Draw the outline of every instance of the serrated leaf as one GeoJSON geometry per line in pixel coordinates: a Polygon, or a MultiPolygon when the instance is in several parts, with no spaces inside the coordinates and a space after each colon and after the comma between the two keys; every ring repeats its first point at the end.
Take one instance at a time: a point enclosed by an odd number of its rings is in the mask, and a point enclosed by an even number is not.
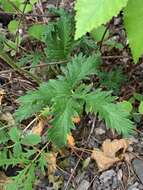
{"type": "Polygon", "coordinates": [[[7,143],[10,138],[9,137],[6,131],[5,130],[1,130],[0,128],[0,143],[3,144],[7,143]]]}
{"type": "Polygon", "coordinates": [[[77,0],[76,5],[75,3],[76,17],[76,30],[75,39],[77,39],[87,33],[85,32],[90,32],[92,29],[96,28],[109,21],[113,16],[117,16],[117,15],[123,7],[125,7],[128,1],[128,0],[88,0],[77,0]]]}
{"type": "Polygon", "coordinates": [[[16,143],[20,141],[20,133],[18,129],[16,128],[18,127],[12,127],[9,132],[10,138],[12,141],[16,143]]]}
{"type": "Polygon", "coordinates": [[[69,103],[68,101],[64,110],[63,113],[59,113],[59,115],[55,118],[51,124],[54,127],[51,127],[48,131],[48,140],[50,140],[60,148],[61,147],[65,145],[66,145],[67,141],[67,135],[71,132],[69,131],[75,127],[75,126],[72,120],[73,116],[74,118],[75,112],[73,109],[73,101],[72,103],[69,99],[69,103]]]}
{"type": "Polygon", "coordinates": [[[115,99],[115,97],[112,97],[110,93],[111,92],[103,92],[99,90],[96,91],[90,94],[86,97],[86,108],[87,112],[92,112],[96,114],[98,113],[100,118],[101,119],[105,120],[105,122],[108,128],[112,128],[116,130],[119,134],[127,135],[133,131],[133,124],[128,118],[129,114],[120,106],[119,105],[114,103],[115,99]]]}
{"type": "Polygon", "coordinates": [[[74,57],[74,58],[71,63],[67,65],[67,67],[64,72],[65,76],[65,78],[69,81],[69,85],[71,83],[73,86],[77,84],[80,81],[84,79],[88,76],[93,74],[97,74],[98,72],[98,68],[101,63],[101,56],[99,55],[98,54],[87,57],[86,56],[82,56],[82,54],[79,55],[74,57]]]}
{"type": "Polygon", "coordinates": [[[33,91],[29,91],[25,96],[21,96],[19,99],[20,104],[21,102],[21,107],[14,113],[16,114],[14,114],[17,120],[17,121],[21,121],[31,116],[35,113],[39,112],[40,110],[46,106],[49,101],[53,96],[53,92],[49,85],[48,85],[44,83],[43,84],[42,83],[38,89],[38,90],[33,91]]]}
{"type": "Polygon", "coordinates": [[[74,30],[75,26],[74,25],[73,16],[66,12],[61,9],[60,11],[59,9],[59,15],[60,17],[57,22],[53,23],[51,23],[47,26],[47,30],[45,33],[45,43],[47,44],[47,48],[45,48],[45,52],[50,60],[66,60],[69,54],[72,49],[73,44],[74,40],[74,30]]]}
{"type": "Polygon", "coordinates": [[[127,33],[128,38],[130,47],[132,52],[133,58],[136,64],[139,58],[143,53],[143,42],[142,44],[143,38],[143,34],[142,30],[143,26],[143,1],[141,0],[129,0],[127,6],[124,11],[124,20],[125,26],[127,33]]]}
{"type": "Polygon", "coordinates": [[[19,157],[19,156],[22,152],[22,147],[20,143],[18,142],[17,144],[16,142],[13,148],[14,157],[19,157]]]}
{"type": "Polygon", "coordinates": [[[41,139],[39,135],[33,134],[28,134],[30,135],[26,135],[21,141],[22,144],[27,145],[35,145],[39,143],[40,143],[41,139]]]}
{"type": "MultiPolygon", "coordinates": [[[[60,76],[56,77],[59,79],[55,80],[51,80],[46,84],[47,83],[41,84],[41,85],[37,90],[33,91],[29,91],[26,95],[19,98],[21,105],[14,115],[18,121],[21,121],[31,116],[35,113],[37,113],[50,104],[53,99],[55,100],[58,99],[58,102],[63,100],[67,99],[71,96],[72,92],[71,93],[72,88],[80,82],[80,80],[85,79],[88,75],[95,74],[97,73],[98,67],[101,62],[101,58],[100,55],[94,55],[87,58],[87,57],[80,55],[74,57],[70,63],[68,64],[67,69],[64,69],[64,76],[60,76]]],[[[60,108],[62,105],[61,103],[60,108]]],[[[63,104],[64,106],[64,101],[63,104]]]]}

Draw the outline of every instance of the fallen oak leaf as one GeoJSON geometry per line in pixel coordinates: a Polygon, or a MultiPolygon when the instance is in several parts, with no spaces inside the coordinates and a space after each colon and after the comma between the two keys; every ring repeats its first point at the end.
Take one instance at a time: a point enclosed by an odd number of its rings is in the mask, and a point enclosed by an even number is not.
{"type": "Polygon", "coordinates": [[[124,154],[128,147],[131,142],[131,141],[125,139],[115,140],[112,141],[108,139],[103,142],[101,150],[99,149],[97,149],[93,150],[91,157],[91,158],[95,160],[100,171],[107,169],[117,162],[122,160],[124,158],[124,154]],[[122,151],[119,155],[117,154],[121,149],[122,151]]]}
{"type": "MultiPolygon", "coordinates": [[[[116,157],[118,152],[121,150],[120,154],[126,153],[125,152],[130,144],[131,144],[131,141],[130,141],[126,139],[122,139],[118,140],[116,139],[112,141],[110,139],[106,139],[103,143],[102,145],[102,149],[105,155],[112,158],[116,157]]],[[[120,156],[119,154],[118,156],[120,156]]]]}
{"type": "Polygon", "coordinates": [[[91,157],[91,158],[95,160],[100,171],[106,170],[107,169],[115,163],[121,160],[118,158],[111,158],[105,155],[104,152],[100,151],[102,150],[97,149],[95,150],[93,150],[91,157]]]}

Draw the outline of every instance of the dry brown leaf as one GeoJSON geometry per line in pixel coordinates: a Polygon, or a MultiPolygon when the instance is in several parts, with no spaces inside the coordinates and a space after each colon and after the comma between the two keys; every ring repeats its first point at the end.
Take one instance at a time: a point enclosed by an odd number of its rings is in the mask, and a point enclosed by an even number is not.
{"type": "Polygon", "coordinates": [[[117,156],[117,158],[111,158],[105,155],[103,151],[102,153],[102,151],[97,149],[98,150],[94,150],[91,156],[92,159],[96,160],[97,165],[100,171],[107,169],[115,163],[120,160],[117,156]]]}
{"type": "Polygon", "coordinates": [[[131,144],[129,140],[123,139],[118,140],[116,139],[112,141],[109,139],[108,139],[104,141],[102,145],[102,149],[105,155],[110,157],[112,158],[116,157],[117,152],[121,150],[123,151],[120,153],[125,153],[125,152],[130,144],[131,144]]]}
{"type": "Polygon", "coordinates": [[[47,157],[48,169],[48,175],[54,174],[56,170],[56,161],[57,153],[53,152],[49,153],[47,153],[47,157]]]}
{"type": "Polygon", "coordinates": [[[75,142],[73,137],[72,134],[68,134],[67,137],[67,143],[70,147],[74,147],[75,146],[75,142]]]}
{"type": "Polygon", "coordinates": [[[42,135],[42,132],[44,128],[45,124],[46,121],[42,119],[40,119],[37,124],[37,125],[32,128],[32,133],[38,135],[42,135]]]}
{"type": "Polygon", "coordinates": [[[93,150],[91,157],[92,158],[95,160],[100,171],[107,169],[115,163],[123,159],[123,156],[129,145],[130,143],[131,145],[131,141],[129,141],[125,139],[115,140],[112,141],[108,139],[103,142],[101,150],[99,149],[93,150]],[[119,155],[117,154],[121,149],[122,151],[119,155]]]}

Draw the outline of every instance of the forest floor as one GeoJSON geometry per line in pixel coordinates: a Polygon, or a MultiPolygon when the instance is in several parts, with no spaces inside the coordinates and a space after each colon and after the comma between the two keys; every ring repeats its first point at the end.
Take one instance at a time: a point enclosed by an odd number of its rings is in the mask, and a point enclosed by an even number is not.
{"type": "MultiPolygon", "coordinates": [[[[50,176],[50,181],[48,174],[45,176],[38,174],[40,179],[34,188],[38,190],[54,190],[58,189],[67,190],[143,190],[143,122],[142,117],[136,114],[134,120],[137,130],[135,134],[129,138],[132,143],[127,147],[125,158],[112,165],[107,169],[99,171],[97,164],[91,158],[91,154],[90,150],[94,148],[100,148],[105,140],[110,139],[110,140],[121,139],[121,137],[111,130],[107,129],[104,123],[96,117],[92,115],[86,115],[81,118],[80,124],[77,124],[77,129],[73,130],[73,136],[77,148],[66,148],[57,156],[56,161],[57,167],[54,176],[50,176]]],[[[113,39],[122,44],[124,48],[110,48],[106,45],[101,47],[103,61],[102,68],[105,72],[109,73],[120,68],[123,73],[123,79],[118,90],[116,87],[112,90],[117,90],[117,95],[120,101],[131,99],[134,95],[134,93],[143,93],[143,62],[142,58],[138,64],[133,63],[130,51],[127,45],[126,35],[122,25],[122,17],[120,14],[118,17],[113,19],[109,25],[109,26],[113,39]]],[[[0,62],[0,93],[4,92],[3,100],[2,101],[3,113],[8,113],[8,120],[10,120],[18,105],[17,98],[25,94],[28,90],[32,90],[36,88],[36,84],[27,76],[20,74],[10,67],[6,62],[1,59],[0,62]]],[[[21,68],[28,70],[33,69],[34,74],[36,75],[44,81],[48,80],[47,71],[45,64],[32,68],[29,63],[21,68]]],[[[44,6],[58,6],[63,7],[71,11],[74,3],[69,0],[62,3],[57,0],[48,0],[47,4],[43,4],[41,14],[44,14],[44,6]]],[[[29,51],[37,46],[41,50],[42,48],[41,44],[31,44],[25,37],[25,41],[23,48],[29,51]]],[[[49,22],[49,18],[43,18],[36,21],[31,16],[24,17],[29,25],[33,22],[45,23],[49,22]]],[[[18,168],[9,168],[5,171],[0,172],[4,172],[7,177],[13,176],[17,169],[18,168]]],[[[29,119],[23,123],[23,127],[27,126],[30,121],[29,119]]],[[[138,107],[139,101],[134,101],[134,107],[138,107]]],[[[115,154],[120,154],[124,150],[119,149],[115,154]]],[[[7,26],[2,26],[3,30],[7,31],[7,26]]],[[[94,80],[98,87],[99,79],[94,80]]],[[[20,50],[16,58],[21,57],[20,50]]],[[[119,73],[115,72],[115,79],[119,73]]],[[[103,82],[103,88],[107,85],[103,82]]],[[[40,9],[38,6],[35,12],[40,9]]]]}

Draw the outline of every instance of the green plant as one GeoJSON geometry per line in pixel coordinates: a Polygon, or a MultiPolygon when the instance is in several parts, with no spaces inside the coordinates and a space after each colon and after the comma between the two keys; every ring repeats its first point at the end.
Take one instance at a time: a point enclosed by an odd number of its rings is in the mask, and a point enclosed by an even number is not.
{"type": "Polygon", "coordinates": [[[119,68],[117,69],[113,69],[113,70],[109,72],[104,72],[103,70],[100,74],[99,72],[100,84],[108,90],[112,90],[115,95],[118,95],[120,91],[121,86],[124,81],[126,81],[126,77],[123,73],[123,71],[119,68]]]}
{"type": "Polygon", "coordinates": [[[23,13],[23,9],[25,9],[24,12],[25,13],[32,11],[32,6],[38,1],[36,0],[30,0],[26,2],[25,0],[0,0],[0,4],[2,8],[5,12],[18,12],[22,11],[23,13]],[[26,3],[26,8],[25,6],[26,3]]]}
{"type": "Polygon", "coordinates": [[[94,74],[98,74],[98,68],[101,62],[101,59],[99,55],[86,57],[81,55],[78,55],[73,58],[71,62],[67,64],[67,66],[62,68],[63,75],[57,76],[57,79],[52,79],[47,83],[39,85],[41,86],[35,91],[31,91],[27,93],[27,95],[20,97],[19,100],[21,105],[19,109],[16,111],[15,115],[18,121],[21,121],[31,116],[36,113],[42,114],[42,109],[44,112],[44,116],[52,116],[52,120],[50,122],[51,128],[47,130],[48,136],[48,140],[52,141],[58,147],[64,146],[67,141],[67,135],[70,133],[71,129],[75,128],[75,125],[72,119],[73,118],[81,115],[83,111],[84,105],[86,105],[86,112],[98,114],[101,119],[105,120],[107,127],[115,129],[119,133],[126,135],[133,131],[133,124],[128,118],[128,113],[123,110],[119,105],[115,104],[116,97],[111,96],[111,92],[103,92],[99,89],[92,91],[92,85],[87,85],[83,81],[88,80],[87,76],[94,74]]]}
{"type": "Polygon", "coordinates": [[[15,176],[12,176],[3,187],[7,190],[9,190],[12,186],[14,190],[20,189],[27,190],[27,189],[31,190],[33,189],[33,185],[37,178],[35,174],[37,168],[42,171],[44,175],[45,171],[45,168],[47,163],[46,158],[47,150],[47,143],[40,151],[35,147],[39,142],[40,144],[41,140],[40,136],[34,134],[30,134],[24,135],[22,131],[17,126],[16,128],[15,124],[12,125],[4,123],[1,121],[2,117],[0,117],[0,138],[1,148],[0,155],[1,159],[0,160],[0,167],[6,171],[9,167],[12,168],[16,167],[17,169],[15,176]]]}
{"type": "Polygon", "coordinates": [[[83,0],[77,0],[75,5],[76,15],[76,28],[75,39],[77,39],[84,35],[87,32],[91,32],[94,28],[98,28],[99,27],[103,24],[107,23],[113,16],[117,16],[119,12],[123,9],[124,19],[125,28],[127,32],[128,39],[135,63],[136,63],[143,52],[143,46],[142,42],[143,38],[142,28],[143,24],[142,19],[143,21],[143,11],[142,0],[115,0],[117,1],[111,0],[91,0],[87,1],[83,0]]]}
{"type": "Polygon", "coordinates": [[[73,15],[69,13],[63,9],[55,10],[57,9],[50,9],[49,11],[53,13],[59,17],[56,22],[51,22],[47,25],[34,24],[34,25],[30,27],[28,32],[30,36],[41,41],[45,43],[47,47],[45,48],[45,52],[47,56],[48,59],[53,60],[66,60],[71,52],[74,46],[74,36],[75,28],[74,19],[73,15]]]}

